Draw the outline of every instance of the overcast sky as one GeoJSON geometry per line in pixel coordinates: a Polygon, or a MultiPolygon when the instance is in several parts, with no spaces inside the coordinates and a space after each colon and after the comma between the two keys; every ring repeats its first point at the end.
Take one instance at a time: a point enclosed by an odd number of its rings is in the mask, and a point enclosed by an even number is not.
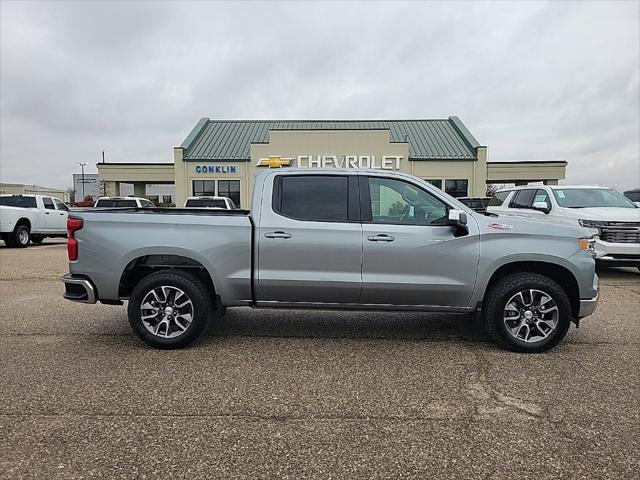
{"type": "Polygon", "coordinates": [[[71,173],[80,171],[75,162],[89,162],[88,172],[93,172],[104,148],[108,162],[171,162],[174,146],[179,145],[201,116],[219,119],[387,119],[460,117],[480,142],[488,147],[489,161],[538,160],[568,160],[568,183],[603,183],[622,189],[640,187],[640,2],[412,2],[408,3],[178,2],[57,2],[35,3],[1,1],[0,179],[4,182],[34,183],[54,187],[71,186],[71,173]]]}

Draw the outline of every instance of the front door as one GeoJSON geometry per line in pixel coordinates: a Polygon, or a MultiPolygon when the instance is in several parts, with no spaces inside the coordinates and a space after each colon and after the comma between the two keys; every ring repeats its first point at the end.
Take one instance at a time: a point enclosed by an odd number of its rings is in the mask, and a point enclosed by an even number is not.
{"type": "Polygon", "coordinates": [[[467,307],[475,285],[479,254],[478,228],[472,217],[468,218],[469,234],[455,238],[453,228],[447,225],[448,207],[445,202],[416,184],[400,179],[370,176],[360,176],[361,205],[363,221],[363,262],[362,275],[363,285],[361,303],[385,305],[467,307]]]}
{"type": "Polygon", "coordinates": [[[322,175],[310,175],[289,173],[277,175],[273,184],[267,181],[260,215],[256,238],[258,245],[258,288],[255,292],[258,302],[345,304],[358,302],[361,288],[362,229],[358,219],[358,195],[357,176],[332,174],[322,175]]]}

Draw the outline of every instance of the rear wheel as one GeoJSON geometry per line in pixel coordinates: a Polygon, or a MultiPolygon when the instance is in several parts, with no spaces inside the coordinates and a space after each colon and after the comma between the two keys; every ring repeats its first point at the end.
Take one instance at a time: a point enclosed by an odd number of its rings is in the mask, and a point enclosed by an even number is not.
{"type": "Polygon", "coordinates": [[[31,242],[35,244],[40,244],[43,242],[44,238],[43,236],[39,235],[32,235],[31,238],[31,242]]]}
{"type": "Polygon", "coordinates": [[[31,237],[29,228],[24,225],[17,225],[10,237],[10,242],[8,243],[10,247],[24,248],[28,246],[30,242],[31,237]]]}
{"type": "Polygon", "coordinates": [[[571,306],[569,298],[563,288],[551,279],[535,273],[518,272],[508,275],[497,281],[485,298],[485,326],[490,337],[498,344],[513,351],[529,353],[543,352],[552,348],[565,337],[571,323],[571,306]]]}
{"type": "Polygon", "coordinates": [[[204,284],[196,277],[188,273],[177,270],[163,270],[146,277],[140,281],[132,291],[128,306],[128,315],[130,324],[136,335],[146,343],[157,348],[168,349],[181,348],[188,345],[198,338],[204,329],[212,309],[211,298],[204,284]]]}

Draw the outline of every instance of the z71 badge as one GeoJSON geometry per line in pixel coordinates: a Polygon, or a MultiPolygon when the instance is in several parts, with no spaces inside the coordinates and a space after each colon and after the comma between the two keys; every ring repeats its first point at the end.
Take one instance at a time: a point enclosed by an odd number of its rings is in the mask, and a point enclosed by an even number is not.
{"type": "Polygon", "coordinates": [[[512,225],[508,224],[491,223],[484,226],[488,229],[503,230],[510,230],[514,227],[512,225]]]}

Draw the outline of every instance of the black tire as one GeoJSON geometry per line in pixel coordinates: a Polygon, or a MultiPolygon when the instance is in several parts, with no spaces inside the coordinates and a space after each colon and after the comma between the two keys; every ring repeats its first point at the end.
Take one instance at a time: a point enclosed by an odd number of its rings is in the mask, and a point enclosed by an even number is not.
{"type": "Polygon", "coordinates": [[[211,296],[203,283],[196,277],[184,271],[165,269],[152,274],[144,278],[136,285],[131,294],[128,305],[128,314],[129,322],[135,334],[143,341],[153,347],[163,349],[175,349],[185,347],[197,339],[203,331],[212,312],[211,296]],[[155,289],[163,286],[173,287],[183,291],[192,303],[192,320],[186,329],[176,337],[168,338],[163,338],[150,332],[142,321],[141,308],[145,296],[155,289]]]}
{"type": "Polygon", "coordinates": [[[554,281],[540,274],[524,272],[518,272],[506,276],[497,281],[490,289],[485,297],[484,306],[484,320],[485,328],[490,338],[497,344],[502,347],[513,351],[525,353],[538,353],[546,351],[554,347],[565,337],[570,326],[572,315],[571,305],[568,295],[561,286],[554,281]],[[510,299],[519,292],[528,289],[540,290],[548,294],[555,303],[558,309],[558,317],[555,329],[549,333],[547,337],[539,341],[529,342],[514,337],[508,330],[504,320],[504,311],[510,299]]]}
{"type": "Polygon", "coordinates": [[[31,242],[35,244],[40,244],[43,242],[44,238],[43,236],[39,235],[32,235],[31,238],[31,242]]]}
{"type": "Polygon", "coordinates": [[[18,225],[14,230],[10,238],[10,244],[9,246],[17,248],[25,248],[29,245],[31,238],[30,231],[28,227],[24,225],[18,225]]]}

